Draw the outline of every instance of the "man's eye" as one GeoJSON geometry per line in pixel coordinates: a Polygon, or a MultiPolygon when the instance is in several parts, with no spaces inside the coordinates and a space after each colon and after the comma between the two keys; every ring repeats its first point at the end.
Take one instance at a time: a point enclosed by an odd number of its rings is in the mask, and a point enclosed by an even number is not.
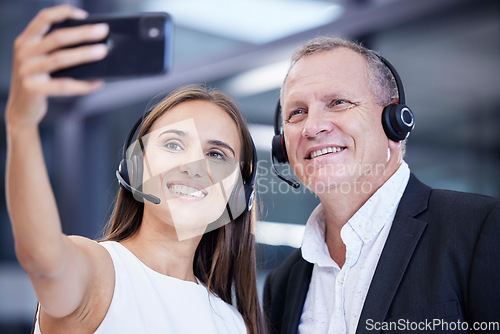
{"type": "Polygon", "coordinates": [[[298,109],[293,111],[289,114],[288,119],[289,120],[291,120],[293,117],[307,113],[302,109],[298,109]]]}
{"type": "Polygon", "coordinates": [[[347,107],[351,105],[352,103],[350,101],[346,100],[338,99],[340,100],[333,100],[329,105],[329,107],[334,107],[338,106],[347,107]]]}

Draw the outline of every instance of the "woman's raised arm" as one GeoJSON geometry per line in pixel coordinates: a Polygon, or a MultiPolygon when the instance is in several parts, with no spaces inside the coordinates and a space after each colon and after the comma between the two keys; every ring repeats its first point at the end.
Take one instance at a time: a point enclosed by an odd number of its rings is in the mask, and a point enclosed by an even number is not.
{"type": "Polygon", "coordinates": [[[57,317],[68,315],[82,305],[85,293],[92,282],[96,268],[94,258],[98,256],[99,246],[92,241],[81,238],[69,238],[62,233],[59,215],[44,160],[38,128],[40,122],[47,112],[49,96],[65,96],[87,94],[98,90],[103,83],[94,81],[81,81],[68,78],[52,79],[49,73],[56,70],[78,64],[102,59],[107,53],[104,45],[83,46],[70,49],[64,47],[90,41],[102,40],[108,33],[107,25],[90,25],[74,28],[60,29],[47,34],[52,24],[68,19],[84,19],[87,12],[65,5],[42,10],[30,23],[15,42],[14,49],[11,87],[5,116],[7,131],[7,158],[6,189],[8,209],[12,223],[17,257],[21,265],[30,277],[39,300],[45,312],[57,317]]]}

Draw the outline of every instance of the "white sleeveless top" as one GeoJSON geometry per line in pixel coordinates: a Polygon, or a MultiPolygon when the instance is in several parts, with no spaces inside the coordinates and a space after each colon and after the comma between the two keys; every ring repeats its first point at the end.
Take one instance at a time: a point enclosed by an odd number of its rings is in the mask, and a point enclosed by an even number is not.
{"type": "MultiPolygon", "coordinates": [[[[115,283],[114,292],[111,303],[106,315],[95,334],[129,334],[169,333],[180,334],[201,333],[226,334],[246,333],[246,327],[241,315],[234,306],[228,304],[218,297],[208,291],[204,285],[178,279],[161,274],[144,265],[135,255],[122,245],[114,241],[107,241],[99,243],[105,247],[111,256],[115,270],[115,283]]],[[[37,317],[34,333],[41,334],[37,317]]]]}

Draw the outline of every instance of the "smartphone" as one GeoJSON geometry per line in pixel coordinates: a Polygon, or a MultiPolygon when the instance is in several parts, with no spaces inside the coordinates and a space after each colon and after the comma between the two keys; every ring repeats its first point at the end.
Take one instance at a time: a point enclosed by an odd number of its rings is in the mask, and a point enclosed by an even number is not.
{"type": "MultiPolygon", "coordinates": [[[[49,32],[57,29],[95,23],[107,23],[109,27],[109,34],[104,40],[92,43],[105,43],[108,48],[108,55],[101,61],[79,65],[74,67],[64,69],[51,73],[51,77],[70,77],[78,79],[96,79],[136,77],[163,74],[167,73],[171,67],[172,55],[173,23],[170,14],[159,12],[154,12],[128,16],[91,16],[83,20],[69,20],[53,26],[49,32]]],[[[81,44],[70,47],[82,46],[81,44]]]]}

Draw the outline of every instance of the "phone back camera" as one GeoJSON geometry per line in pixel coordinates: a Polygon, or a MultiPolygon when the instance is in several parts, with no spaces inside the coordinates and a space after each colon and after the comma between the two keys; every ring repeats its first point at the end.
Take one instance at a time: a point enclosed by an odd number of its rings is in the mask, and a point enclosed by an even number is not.
{"type": "Polygon", "coordinates": [[[148,34],[150,38],[155,38],[159,36],[160,34],[160,30],[158,28],[154,27],[152,27],[151,29],[150,27],[148,34]]]}
{"type": "Polygon", "coordinates": [[[164,32],[164,27],[165,23],[163,19],[159,18],[153,18],[143,17],[140,22],[140,34],[142,39],[148,39],[159,40],[163,38],[164,32]]]}

